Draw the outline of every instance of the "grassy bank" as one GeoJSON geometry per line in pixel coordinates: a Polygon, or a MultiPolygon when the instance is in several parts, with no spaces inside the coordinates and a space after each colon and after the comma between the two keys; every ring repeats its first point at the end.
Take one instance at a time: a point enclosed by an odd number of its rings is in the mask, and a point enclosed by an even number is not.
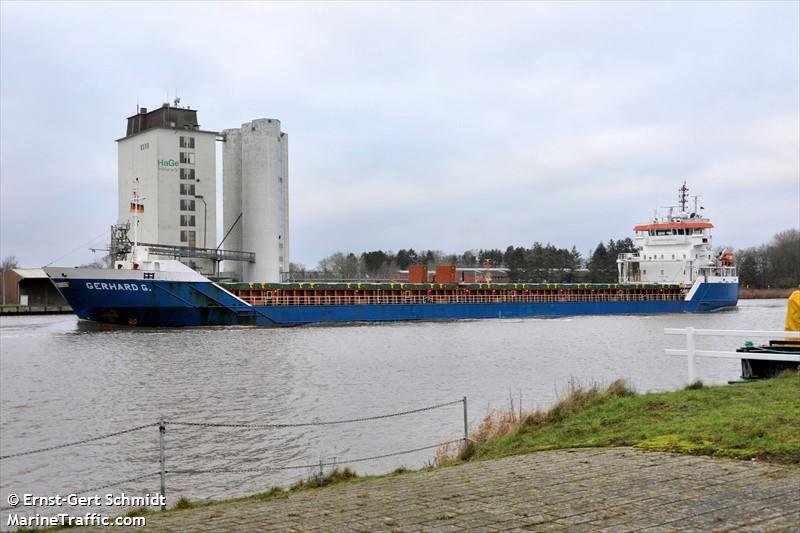
{"type": "MultiPolygon", "coordinates": [[[[545,450],[590,447],[632,446],[641,448],[743,459],[753,458],[785,464],[800,465],[800,373],[787,373],[776,379],[732,385],[708,387],[698,383],[683,390],[665,393],[637,394],[620,380],[605,388],[572,386],[562,394],[560,400],[548,410],[520,414],[512,409],[489,413],[470,433],[471,444],[467,449],[439,448],[436,464],[443,466],[457,465],[462,462],[496,458],[545,450]]],[[[197,504],[180,499],[173,509],[180,509],[240,501],[284,498],[293,493],[344,482],[362,482],[371,479],[407,474],[408,470],[401,468],[384,476],[358,477],[354,471],[345,468],[332,471],[325,476],[299,482],[287,489],[277,488],[252,496],[219,502],[197,504]]]]}
{"type": "Polygon", "coordinates": [[[764,289],[754,288],[747,288],[739,287],[739,299],[773,299],[780,298],[784,299],[788,298],[794,289],[790,288],[786,289],[776,288],[768,288],[764,289]]]}
{"type": "Polygon", "coordinates": [[[708,387],[698,385],[674,392],[638,395],[626,388],[622,382],[616,382],[606,389],[573,387],[551,410],[515,417],[507,413],[491,413],[474,433],[476,443],[464,454],[470,458],[496,458],[509,455],[561,448],[630,446],[686,453],[739,458],[755,458],[787,464],[800,464],[800,374],[788,373],[778,379],[735,385],[708,387]]]}

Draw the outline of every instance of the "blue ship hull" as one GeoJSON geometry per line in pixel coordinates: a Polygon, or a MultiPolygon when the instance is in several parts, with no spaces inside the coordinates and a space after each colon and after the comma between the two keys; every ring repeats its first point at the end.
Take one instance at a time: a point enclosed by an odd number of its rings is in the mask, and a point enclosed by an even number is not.
{"type": "Polygon", "coordinates": [[[157,327],[238,325],[285,326],[319,323],[367,322],[573,316],[582,315],[635,314],[706,312],[737,305],[738,298],[738,283],[701,283],[690,300],[598,301],[521,303],[443,303],[397,304],[295,305],[273,305],[251,306],[211,282],[144,280],[72,279],[67,283],[57,283],[58,288],[80,318],[103,323],[157,327]]]}

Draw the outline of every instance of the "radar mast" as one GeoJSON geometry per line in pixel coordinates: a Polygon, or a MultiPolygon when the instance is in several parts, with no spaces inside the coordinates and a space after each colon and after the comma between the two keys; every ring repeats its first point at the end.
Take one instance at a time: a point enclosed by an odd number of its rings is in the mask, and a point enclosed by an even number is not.
{"type": "Polygon", "coordinates": [[[688,199],[688,193],[689,189],[684,181],[683,185],[679,190],[679,203],[681,213],[686,213],[686,207],[688,199]]]}

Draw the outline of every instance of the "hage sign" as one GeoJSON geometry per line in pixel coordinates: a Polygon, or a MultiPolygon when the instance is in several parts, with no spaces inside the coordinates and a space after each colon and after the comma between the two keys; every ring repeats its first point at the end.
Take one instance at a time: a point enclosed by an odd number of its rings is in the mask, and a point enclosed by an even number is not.
{"type": "Polygon", "coordinates": [[[158,164],[158,170],[177,171],[179,166],[179,161],[172,159],[165,160],[160,158],[157,162],[158,164]]]}

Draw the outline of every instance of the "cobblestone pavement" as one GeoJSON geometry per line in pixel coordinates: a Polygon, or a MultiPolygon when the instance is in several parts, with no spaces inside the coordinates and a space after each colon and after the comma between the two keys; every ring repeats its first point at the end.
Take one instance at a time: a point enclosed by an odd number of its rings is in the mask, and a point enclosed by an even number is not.
{"type": "Polygon", "coordinates": [[[352,482],[294,494],[277,500],[229,502],[197,509],[148,516],[147,530],[220,532],[241,531],[434,531],[438,532],[463,531],[690,531],[800,531],[800,470],[756,462],[722,460],[624,448],[549,451],[359,482],[352,482]]]}

